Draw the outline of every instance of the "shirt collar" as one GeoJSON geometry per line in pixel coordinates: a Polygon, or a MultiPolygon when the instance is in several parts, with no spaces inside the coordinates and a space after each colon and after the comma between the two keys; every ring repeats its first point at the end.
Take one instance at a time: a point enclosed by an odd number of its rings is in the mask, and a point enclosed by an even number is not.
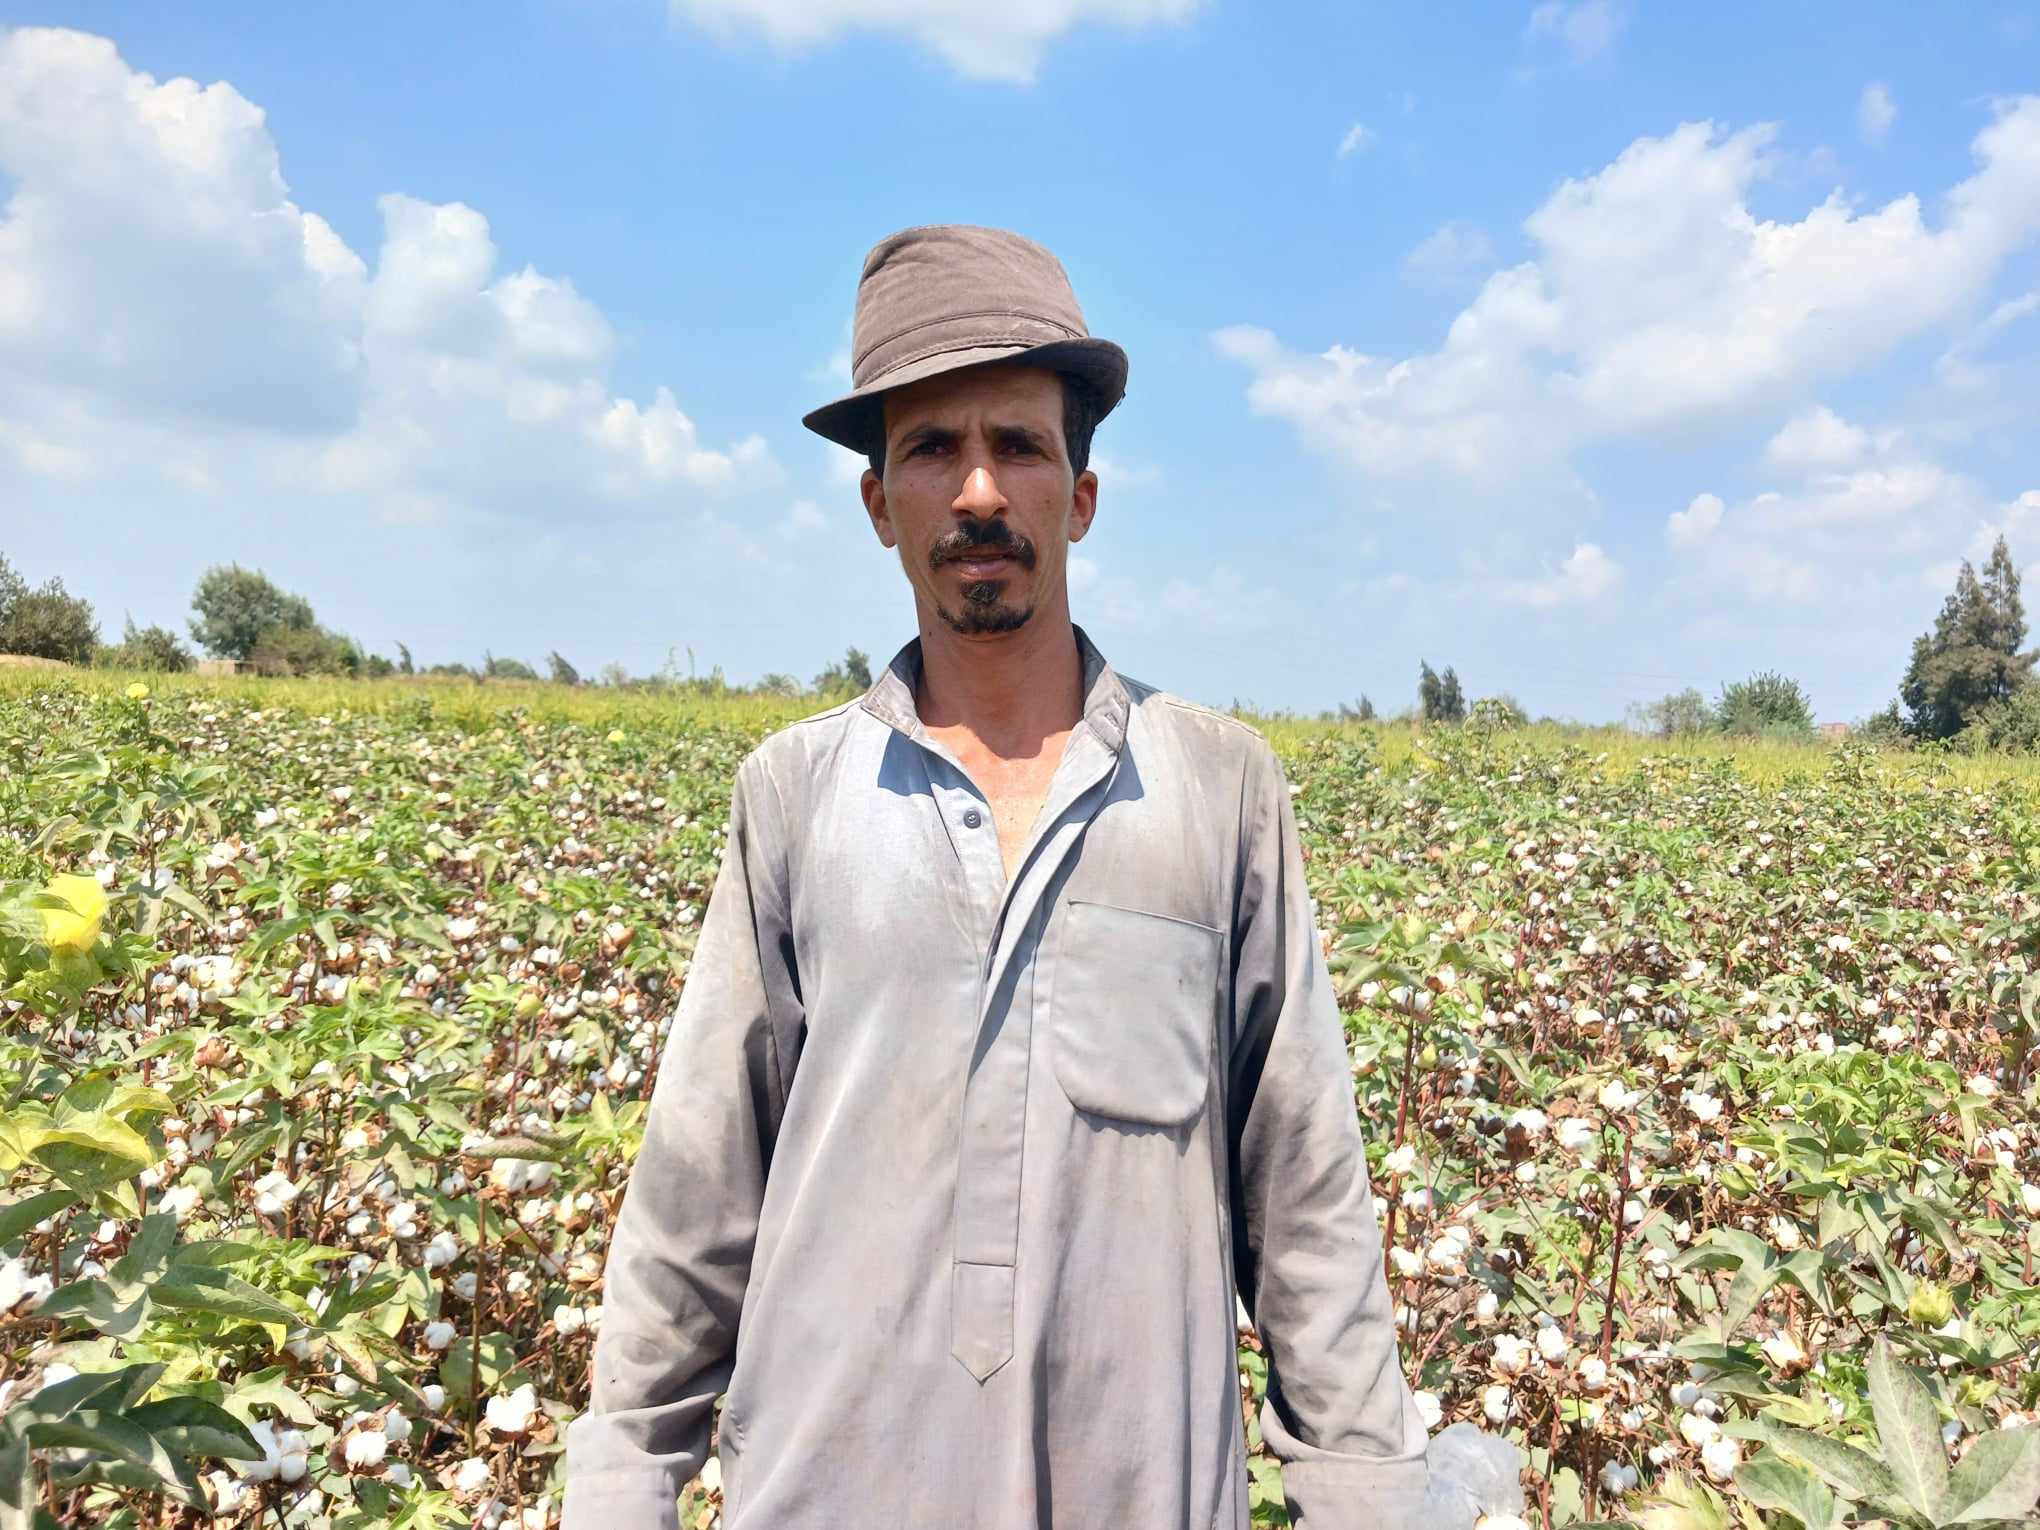
{"type": "MultiPolygon", "coordinates": [[[[1082,662],[1083,719],[1108,749],[1117,754],[1123,743],[1131,704],[1126,687],[1080,625],[1072,624],[1082,662]]],[[[913,737],[921,727],[914,696],[922,665],[921,640],[918,635],[904,644],[859,703],[888,726],[913,737]]]]}

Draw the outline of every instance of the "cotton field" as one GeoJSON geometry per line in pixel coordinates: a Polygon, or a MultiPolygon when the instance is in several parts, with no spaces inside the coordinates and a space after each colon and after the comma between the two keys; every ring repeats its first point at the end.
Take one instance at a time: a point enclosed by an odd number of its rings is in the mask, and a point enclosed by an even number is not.
{"type": "MultiPolygon", "coordinates": [[[[563,1427],[586,1401],[607,1237],[721,848],[729,776],[764,724],[754,717],[443,708],[420,687],[354,711],[280,686],[165,691],[52,683],[0,692],[0,1168],[0,1524],[546,1527],[558,1518],[563,1427]]],[[[1402,740],[1346,727],[1281,739],[1326,948],[1341,992],[1408,1372],[1434,1428],[1465,1420],[1522,1447],[1530,1522],[1652,1525],[2020,1522],[2040,1497],[2040,1157],[2032,1049],[2040,1000],[2040,794],[2030,782],[1953,777],[1937,759],[1808,750],[1783,772],[1673,755],[1599,756],[1575,744],[1466,727],[1402,740]]],[[[1258,1338],[1240,1335],[1258,1521],[1282,1523],[1280,1480],[1252,1418],[1267,1377],[1258,1338]]],[[[714,1469],[683,1500],[686,1524],[715,1523],[714,1469]]]]}

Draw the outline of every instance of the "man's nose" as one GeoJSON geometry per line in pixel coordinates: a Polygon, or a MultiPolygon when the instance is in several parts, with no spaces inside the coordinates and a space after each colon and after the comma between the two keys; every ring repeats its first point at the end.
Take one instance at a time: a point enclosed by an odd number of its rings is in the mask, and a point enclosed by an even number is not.
{"type": "Polygon", "coordinates": [[[989,468],[981,465],[972,468],[967,475],[961,490],[952,505],[952,509],[980,517],[990,516],[1007,507],[1007,502],[1000,492],[989,468]]]}

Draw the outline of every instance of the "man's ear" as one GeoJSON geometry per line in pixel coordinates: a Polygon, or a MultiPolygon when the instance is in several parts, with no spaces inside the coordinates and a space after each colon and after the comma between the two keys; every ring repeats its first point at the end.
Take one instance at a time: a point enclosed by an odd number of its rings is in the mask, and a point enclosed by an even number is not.
{"type": "Polygon", "coordinates": [[[1088,532],[1096,513],[1099,484],[1096,474],[1088,468],[1076,477],[1073,490],[1069,537],[1072,543],[1081,541],[1088,532]]]}
{"type": "Polygon", "coordinates": [[[861,476],[860,493],[875,531],[883,546],[891,549],[897,545],[898,537],[890,517],[882,479],[878,473],[867,467],[861,476]]]}

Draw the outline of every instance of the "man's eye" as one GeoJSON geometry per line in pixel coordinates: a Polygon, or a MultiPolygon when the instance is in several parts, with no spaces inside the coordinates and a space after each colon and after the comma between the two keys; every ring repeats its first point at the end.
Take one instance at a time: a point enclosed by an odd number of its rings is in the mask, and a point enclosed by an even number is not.
{"type": "Polygon", "coordinates": [[[914,456],[932,452],[939,449],[939,443],[932,441],[924,440],[913,445],[909,450],[908,455],[914,456]]]}

